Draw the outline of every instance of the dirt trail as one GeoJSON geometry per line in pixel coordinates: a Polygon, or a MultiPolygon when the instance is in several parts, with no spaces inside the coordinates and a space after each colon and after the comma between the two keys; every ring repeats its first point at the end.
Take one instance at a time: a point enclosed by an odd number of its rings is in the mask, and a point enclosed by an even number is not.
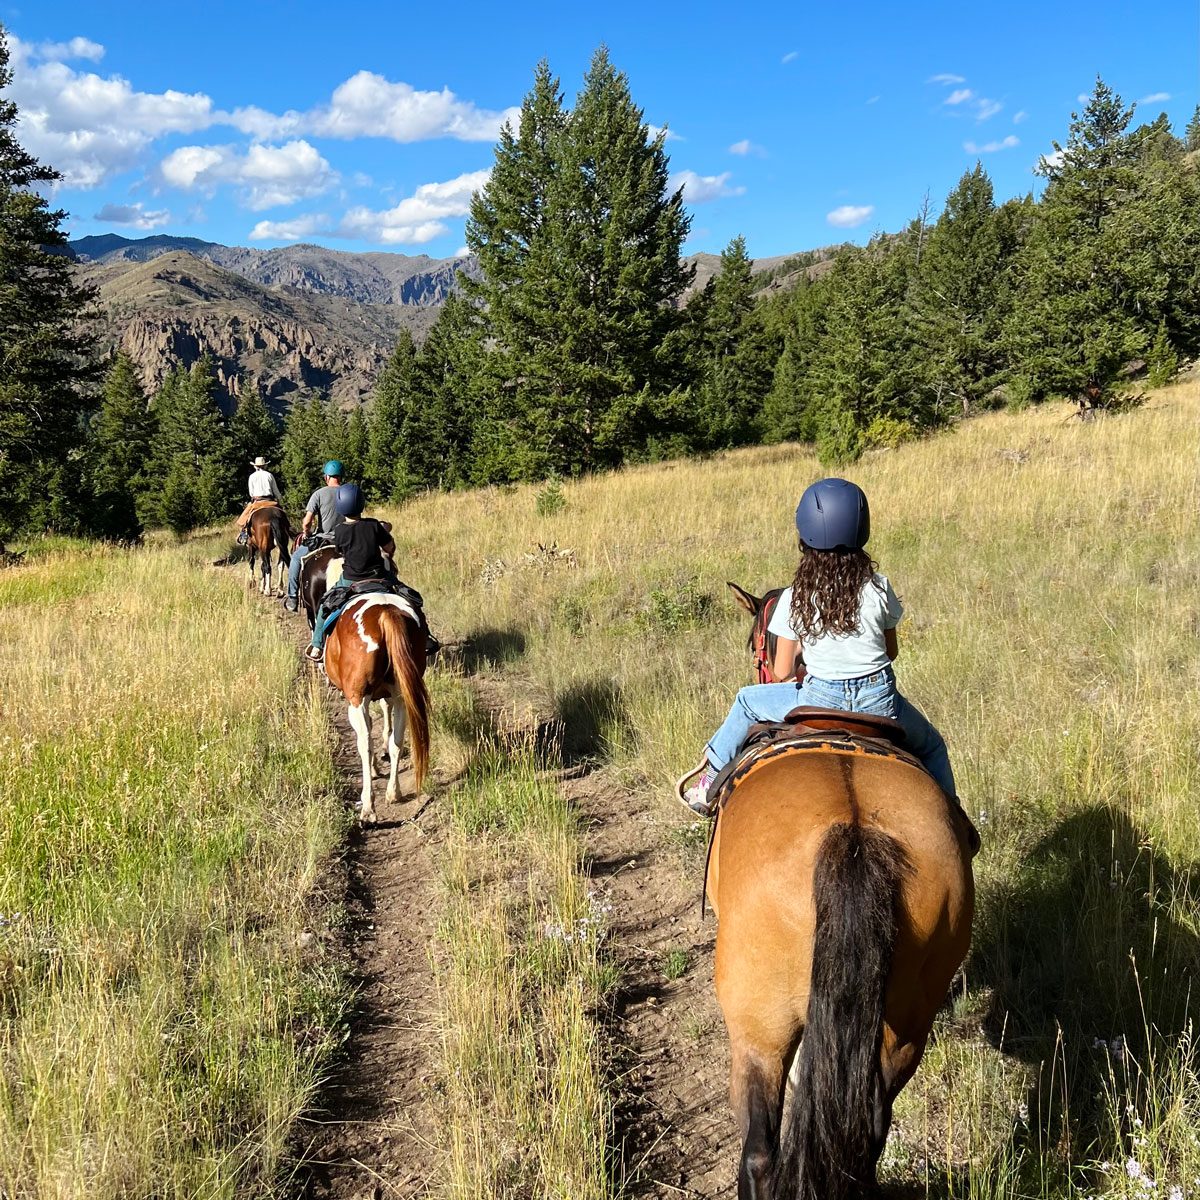
{"type": "Polygon", "coordinates": [[[713,989],[712,960],[716,923],[711,913],[701,922],[699,906],[704,849],[695,838],[681,848],[676,819],[651,792],[629,793],[602,769],[563,784],[587,824],[588,871],[608,903],[612,951],[623,968],[613,1035],[625,1082],[620,1090],[619,1135],[624,1139],[623,1158],[628,1197],[694,1197],[712,1200],[735,1196],[739,1142],[727,1099],[728,1047],[713,989]]]}
{"type": "MultiPolygon", "coordinates": [[[[426,1195],[437,1172],[439,1153],[436,1090],[439,1055],[436,988],[429,957],[435,929],[440,871],[439,846],[444,839],[437,805],[426,792],[415,796],[411,769],[402,769],[399,780],[401,801],[391,806],[383,797],[386,778],[375,778],[375,799],[380,824],[351,835],[343,863],[345,920],[341,946],[356,995],[346,1044],[314,1106],[301,1119],[294,1139],[298,1165],[293,1193],[304,1200],[393,1200],[426,1195]]],[[[358,799],[362,768],[342,697],[327,686],[326,699],[335,742],[334,762],[347,806],[358,799]]],[[[263,601],[299,652],[309,639],[303,618],[286,614],[275,600],[263,601]]],[[[427,785],[436,797],[444,781],[434,778],[427,785]]]]}
{"type": "MultiPolygon", "coordinates": [[[[442,839],[436,812],[427,795],[413,796],[411,771],[403,770],[400,779],[402,802],[391,805],[376,794],[379,825],[355,833],[348,848],[347,945],[351,975],[357,994],[345,1056],[337,1063],[316,1107],[301,1119],[297,1145],[302,1159],[299,1195],[308,1200],[377,1200],[425,1195],[437,1171],[438,1151],[435,1091],[439,1058],[436,987],[429,958],[436,916],[436,892],[440,871],[437,848],[442,839]]],[[[361,773],[356,745],[339,696],[330,696],[331,720],[339,738],[335,758],[349,804],[357,798],[361,773]]],[[[382,792],[385,780],[375,781],[376,793],[382,792]]]]}
{"type": "MultiPolygon", "coordinates": [[[[734,1197],[739,1144],[727,1097],[728,1048],[711,980],[715,921],[698,913],[704,846],[679,843],[679,822],[650,791],[631,793],[617,782],[615,772],[582,764],[560,774],[561,785],[584,821],[588,873],[610,909],[611,949],[623,972],[611,1031],[616,1053],[623,1195],[637,1200],[683,1196],[711,1200],[734,1197]]],[[[435,932],[442,827],[437,803],[412,795],[411,771],[401,772],[402,803],[389,807],[381,798],[384,780],[375,780],[381,824],[353,836],[347,849],[345,949],[357,995],[346,1048],[314,1108],[302,1118],[296,1142],[299,1159],[297,1195],[304,1200],[385,1200],[422,1196],[430,1192],[439,1167],[437,997],[429,958],[435,932]]],[[[499,725],[527,724],[543,738],[547,732],[529,704],[517,701],[512,679],[472,678],[481,701],[499,725]]],[[[357,798],[361,767],[341,697],[328,694],[329,712],[336,738],[335,761],[348,805],[357,798]]],[[[304,622],[274,609],[286,635],[301,645],[308,639],[304,622]]],[[[432,780],[429,790],[437,797],[447,781],[432,780]]]]}

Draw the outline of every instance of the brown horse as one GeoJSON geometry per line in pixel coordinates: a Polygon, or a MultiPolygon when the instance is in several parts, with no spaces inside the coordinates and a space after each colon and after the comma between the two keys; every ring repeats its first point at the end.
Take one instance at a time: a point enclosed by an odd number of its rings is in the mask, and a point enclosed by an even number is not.
{"type": "Polygon", "coordinates": [[[265,596],[271,595],[272,550],[278,550],[279,578],[278,586],[280,593],[285,591],[291,534],[289,521],[283,509],[277,505],[257,507],[249,519],[249,565],[251,587],[255,584],[255,560],[261,556],[261,593],[265,596]]]}
{"type": "MultiPolygon", "coordinates": [[[[736,602],[752,615],[753,620],[747,645],[753,656],[758,683],[777,683],[774,675],[773,664],[779,636],[769,632],[768,627],[783,589],[776,588],[766,592],[759,598],[732,582],[727,582],[727,587],[733,592],[736,602]]],[[[798,683],[803,677],[802,669],[796,677],[798,683]]]]}
{"type": "Polygon", "coordinates": [[[739,779],[718,819],[707,882],[719,920],[716,948],[716,990],[732,1045],[731,1098],[743,1137],[738,1200],[845,1200],[870,1194],[890,1124],[893,1101],[919,1065],[933,1020],[968,949],[975,893],[965,827],[955,819],[940,788],[920,768],[904,760],[816,747],[763,758],[739,779]],[[791,1100],[785,1115],[785,1085],[793,1059],[791,1100]]]}
{"type": "Polygon", "coordinates": [[[347,699],[349,721],[356,734],[363,775],[359,814],[362,823],[374,824],[377,819],[372,800],[372,771],[370,702],[379,701],[384,705],[384,724],[390,762],[386,797],[390,803],[397,799],[398,768],[407,725],[410,736],[416,789],[420,790],[429,766],[429,699],[423,676],[426,658],[426,639],[415,611],[398,596],[375,593],[353,598],[342,612],[326,640],[325,665],[329,680],[347,699]]]}

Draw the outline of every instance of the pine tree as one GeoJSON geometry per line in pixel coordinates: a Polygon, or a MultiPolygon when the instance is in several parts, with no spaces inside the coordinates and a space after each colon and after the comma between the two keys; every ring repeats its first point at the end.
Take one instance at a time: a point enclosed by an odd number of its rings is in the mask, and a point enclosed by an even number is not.
{"type": "Polygon", "coordinates": [[[285,500],[290,511],[302,511],[313,491],[321,485],[321,467],[332,456],[326,408],[320,394],[311,394],[308,398],[294,400],[287,416],[282,443],[281,462],[285,500]]]}
{"type": "MultiPolygon", "coordinates": [[[[365,476],[373,493],[381,499],[395,503],[404,500],[412,487],[408,458],[406,430],[409,416],[416,406],[419,374],[417,351],[409,330],[402,330],[394,350],[374,390],[369,412],[365,476]]],[[[413,437],[425,436],[419,431],[413,430],[413,437]]]]}
{"type": "Polygon", "coordinates": [[[790,294],[784,319],[782,349],[776,362],[770,391],[764,403],[764,437],[769,442],[792,440],[815,441],[818,431],[819,397],[812,386],[811,369],[826,331],[826,313],[833,289],[828,276],[810,282],[805,274],[790,294]]]}
{"type": "Polygon", "coordinates": [[[502,456],[509,443],[504,427],[485,408],[485,396],[490,376],[485,364],[490,352],[484,349],[485,325],[478,307],[465,296],[456,293],[449,296],[432,331],[418,354],[418,374],[410,408],[404,427],[403,477],[397,476],[397,485],[411,491],[421,487],[446,489],[516,477],[505,473],[512,464],[502,456]]]}
{"type": "Polygon", "coordinates": [[[1170,342],[1165,321],[1159,323],[1154,341],[1147,356],[1148,380],[1151,387],[1162,387],[1169,383],[1178,371],[1178,358],[1170,342]]]}
{"type": "Polygon", "coordinates": [[[1129,242],[1130,227],[1121,218],[1122,209],[1136,198],[1141,182],[1137,142],[1126,134],[1133,112],[1100,78],[1082,115],[1074,114],[1066,147],[1055,144],[1056,158],[1045,161],[1041,170],[1049,182],[1032,229],[1018,260],[1015,302],[1006,327],[1006,346],[1014,361],[1014,393],[1017,399],[1037,400],[1055,394],[1076,398],[1082,406],[1104,403],[1122,367],[1143,352],[1149,338],[1133,311],[1128,267],[1140,249],[1129,242]]]}
{"type": "Polygon", "coordinates": [[[132,359],[122,351],[116,355],[105,379],[101,406],[91,425],[89,445],[90,485],[93,502],[87,523],[89,529],[103,537],[127,540],[140,536],[142,527],[137,508],[138,499],[151,488],[148,476],[156,427],[156,422],[132,359]]]}
{"type": "Polygon", "coordinates": [[[542,63],[523,106],[517,133],[501,138],[495,170],[473,208],[466,241],[480,263],[482,279],[467,289],[479,307],[490,351],[480,359],[484,414],[476,470],[485,463],[493,478],[570,475],[622,460],[645,409],[675,382],[661,352],[681,320],[676,304],[692,276],[679,254],[688,226],[680,192],[669,196],[663,135],[651,139],[625,80],[602,49],[596,53],[573,112],[563,115],[557,83],[542,63]]]}
{"type": "Polygon", "coordinates": [[[24,525],[45,526],[53,516],[59,526],[75,527],[82,521],[83,491],[74,487],[70,504],[53,495],[56,481],[78,481],[84,473],[82,450],[88,413],[94,405],[92,384],[101,368],[82,319],[94,293],[76,281],[61,225],[66,213],[50,209],[41,192],[61,177],[56,170],[41,164],[21,147],[16,138],[17,106],[3,94],[12,80],[6,35],[0,27],[0,347],[0,475],[4,480],[4,502],[0,507],[0,536],[24,525]]]}
{"type": "MultiPolygon", "coordinates": [[[[359,404],[354,407],[345,418],[345,441],[342,453],[348,479],[365,483],[366,464],[369,451],[369,430],[363,405],[359,404]]],[[[369,493],[373,502],[377,502],[382,498],[376,489],[370,489],[369,493]]]]}
{"type": "Polygon", "coordinates": [[[241,380],[236,407],[229,423],[232,459],[237,475],[248,471],[255,458],[261,456],[267,459],[273,470],[278,467],[279,448],[281,437],[279,427],[268,409],[257,383],[253,378],[246,376],[241,380]]]}
{"type": "Polygon", "coordinates": [[[1194,152],[1200,149],[1200,104],[1198,104],[1186,129],[1185,145],[1187,152],[1194,152]]]}
{"type": "MultiPolygon", "coordinates": [[[[218,401],[214,360],[206,353],[185,373],[179,369],[170,375],[156,399],[154,409],[158,423],[153,454],[156,477],[165,480],[173,470],[186,476],[193,519],[199,523],[215,521],[233,511],[242,493],[232,460],[232,445],[218,401]]],[[[169,523],[174,519],[163,508],[158,516],[169,523]]],[[[175,505],[177,519],[184,506],[175,505]]]]}
{"type": "Polygon", "coordinates": [[[699,306],[703,311],[698,352],[700,375],[694,399],[695,445],[708,449],[724,448],[754,440],[760,429],[762,404],[772,384],[773,366],[779,348],[771,342],[755,304],[751,261],[746,252],[745,239],[739,235],[722,251],[720,272],[709,282],[699,306]]]}
{"type": "Polygon", "coordinates": [[[927,235],[916,276],[913,309],[919,331],[924,380],[936,413],[955,407],[965,415],[994,387],[1002,367],[1001,336],[1003,316],[1001,282],[1006,262],[994,203],[992,183],[980,163],[964,175],[947,199],[943,212],[927,235]]]}

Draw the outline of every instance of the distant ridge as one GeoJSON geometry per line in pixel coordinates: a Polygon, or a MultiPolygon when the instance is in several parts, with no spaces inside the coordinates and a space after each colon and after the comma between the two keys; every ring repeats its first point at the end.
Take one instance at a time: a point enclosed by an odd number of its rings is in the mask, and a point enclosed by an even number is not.
{"type": "MultiPolygon", "coordinates": [[[[278,412],[296,397],[319,391],[345,407],[365,400],[403,327],[422,341],[461,273],[475,270],[474,258],[438,258],[387,252],[349,252],[303,243],[262,250],[164,234],[131,239],[113,233],[79,238],[67,245],[83,277],[97,286],[102,310],[101,335],[111,348],[123,348],[137,362],[145,387],[155,391],[173,366],[188,367],[206,352],[217,361],[219,379],[231,398],[237,396],[242,378],[253,376],[278,412]]],[[[764,291],[791,286],[801,274],[815,275],[826,269],[837,247],[754,261],[764,291]]],[[[701,288],[720,271],[720,255],[698,253],[685,260],[696,265],[695,289],[701,288]]]]}

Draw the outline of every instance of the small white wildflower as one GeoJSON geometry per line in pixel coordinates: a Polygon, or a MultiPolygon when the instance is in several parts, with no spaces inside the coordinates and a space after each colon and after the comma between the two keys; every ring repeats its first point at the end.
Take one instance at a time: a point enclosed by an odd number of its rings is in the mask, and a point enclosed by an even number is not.
{"type": "Polygon", "coordinates": [[[1140,1163],[1135,1159],[1131,1157],[1126,1161],[1125,1168],[1126,1175],[1131,1179],[1136,1180],[1143,1178],[1143,1172],[1140,1163]]]}
{"type": "Polygon", "coordinates": [[[1184,1193],[1182,1189],[1179,1185],[1173,1185],[1169,1191],[1167,1200],[1184,1200],[1184,1193]]]}

